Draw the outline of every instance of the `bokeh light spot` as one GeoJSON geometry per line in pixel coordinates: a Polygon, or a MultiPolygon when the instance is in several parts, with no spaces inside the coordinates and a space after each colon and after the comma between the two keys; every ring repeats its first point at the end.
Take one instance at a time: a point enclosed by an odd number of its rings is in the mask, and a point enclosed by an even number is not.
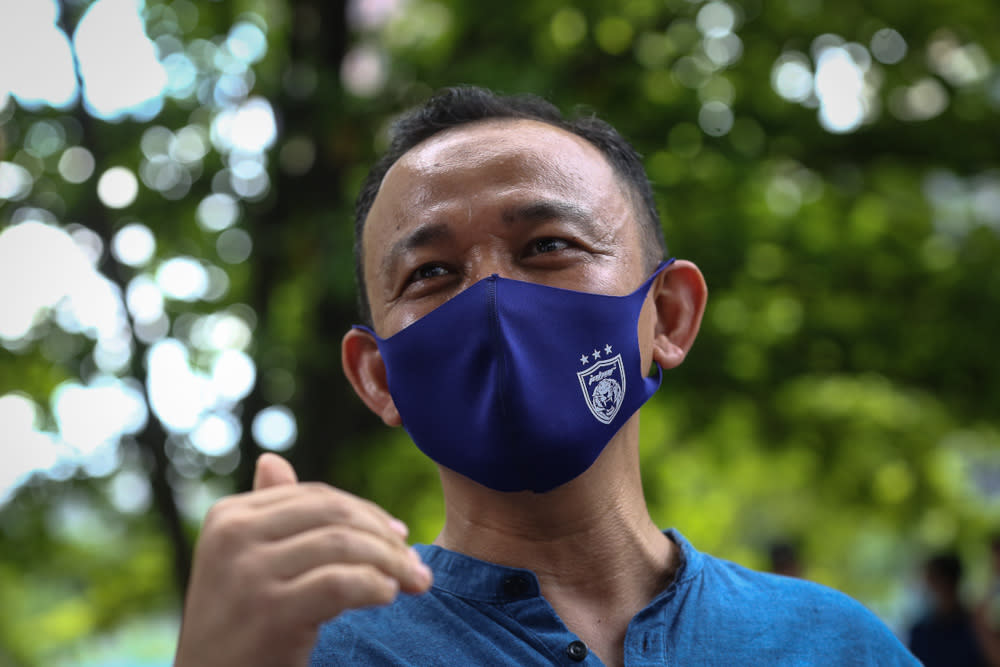
{"type": "Polygon", "coordinates": [[[720,101],[709,101],[701,107],[698,117],[699,125],[705,133],[711,136],[724,136],[732,129],[734,118],[732,111],[729,106],[720,101]]]}
{"type": "Polygon", "coordinates": [[[631,46],[634,31],[632,25],[626,19],[616,16],[602,18],[595,27],[595,38],[601,49],[610,54],[617,55],[625,52],[631,46]]]}
{"type": "Polygon", "coordinates": [[[712,1],[704,5],[697,14],[696,25],[699,31],[706,37],[710,38],[721,37],[731,33],[735,26],[736,18],[734,11],[726,2],[712,1]]]}
{"type": "Polygon", "coordinates": [[[586,19],[580,11],[574,8],[565,7],[558,10],[552,17],[550,24],[550,34],[556,46],[565,50],[573,47],[580,43],[586,35],[587,29],[586,19]]]}
{"type": "Polygon", "coordinates": [[[279,162],[283,170],[290,175],[297,176],[307,173],[312,167],[315,161],[316,153],[315,144],[311,138],[303,136],[290,137],[282,146],[279,153],[279,162]]]}
{"type": "Polygon", "coordinates": [[[948,92],[936,78],[930,77],[924,77],[911,86],[903,88],[896,88],[889,94],[889,109],[892,114],[901,120],[910,121],[925,121],[940,115],[947,107],[949,99],[948,92]]]}
{"type": "Polygon", "coordinates": [[[236,108],[226,110],[218,114],[213,121],[211,133],[213,143],[224,152],[236,150],[249,154],[259,153],[272,146],[277,134],[277,129],[273,111],[269,102],[262,97],[252,97],[236,108]]]}
{"type": "Polygon", "coordinates": [[[209,231],[220,231],[233,225],[237,220],[239,213],[239,208],[235,199],[227,194],[217,193],[205,197],[199,204],[196,210],[196,219],[200,226],[209,231]]]}
{"type": "Polygon", "coordinates": [[[139,514],[146,511],[150,507],[152,498],[152,489],[148,478],[135,470],[120,470],[110,481],[107,490],[109,500],[118,511],[127,514],[139,514]]]}
{"type": "Polygon", "coordinates": [[[146,225],[139,223],[129,223],[120,229],[112,239],[112,253],[119,262],[134,267],[143,267],[152,259],[156,249],[156,242],[153,233],[146,225]]]}
{"type": "Polygon", "coordinates": [[[126,305],[135,320],[140,323],[152,323],[160,319],[164,314],[164,304],[163,295],[153,279],[145,274],[141,274],[130,281],[126,289],[126,305]]]}
{"type": "Polygon", "coordinates": [[[199,261],[191,257],[182,256],[169,259],[160,264],[156,272],[156,282],[166,297],[183,301],[194,301],[199,299],[204,295],[208,284],[208,277],[205,269],[199,261]]]}
{"type": "Polygon", "coordinates": [[[246,396],[252,389],[256,380],[256,368],[253,362],[247,354],[239,350],[231,349],[225,349],[220,351],[212,366],[211,375],[212,384],[219,396],[234,402],[239,400],[246,396]]]}
{"type": "Polygon", "coordinates": [[[192,445],[199,451],[210,456],[224,456],[232,452],[238,444],[242,429],[239,423],[231,413],[216,413],[205,414],[188,436],[192,445]]]}
{"type": "Polygon", "coordinates": [[[808,58],[804,54],[797,52],[786,52],[778,58],[772,70],[771,81],[773,89],[784,99],[794,102],[803,102],[809,98],[813,90],[813,76],[808,58]]]}
{"type": "Polygon", "coordinates": [[[821,124],[829,131],[837,133],[851,132],[859,127],[864,118],[865,110],[862,100],[864,86],[862,73],[856,62],[845,48],[835,47],[824,50],[818,58],[815,79],[815,92],[821,104],[820,113],[821,124]]]}
{"type": "Polygon", "coordinates": [[[101,176],[97,185],[98,196],[107,207],[118,209],[125,208],[134,202],[138,194],[138,182],[134,173],[126,167],[118,166],[106,170],[101,176]]]}
{"type": "Polygon", "coordinates": [[[15,200],[21,200],[30,193],[33,185],[33,178],[30,172],[22,166],[13,162],[0,162],[0,199],[15,200]]]}
{"type": "Polygon", "coordinates": [[[95,159],[89,150],[81,146],[73,146],[66,149],[61,156],[58,165],[58,170],[63,179],[70,183],[79,184],[84,182],[92,176],[95,168],[95,159]]]}
{"type": "Polygon", "coordinates": [[[344,86],[350,93],[358,97],[365,98],[373,97],[382,90],[388,79],[388,64],[387,59],[381,50],[372,44],[361,44],[351,49],[344,57],[341,64],[341,79],[344,86]]]}
{"type": "Polygon", "coordinates": [[[263,30],[258,26],[247,21],[239,21],[232,27],[226,40],[226,46],[235,57],[248,64],[258,62],[267,52],[267,40],[263,30]]]}
{"type": "Polygon", "coordinates": [[[252,434],[255,441],[263,448],[275,451],[283,451],[289,449],[294,443],[297,436],[297,427],[295,418],[291,411],[283,406],[271,406],[260,411],[255,417],[252,423],[252,434]]]}
{"type": "Polygon", "coordinates": [[[64,147],[66,139],[66,132],[62,125],[56,122],[47,120],[40,120],[31,125],[24,138],[24,148],[27,153],[37,158],[46,158],[58,152],[64,147]]]}
{"type": "Polygon", "coordinates": [[[906,42],[900,33],[890,28],[884,28],[876,32],[873,36],[870,43],[871,54],[880,62],[887,64],[895,64],[901,61],[905,56],[907,52],[907,46],[906,42]]]}
{"type": "Polygon", "coordinates": [[[239,264],[246,261],[249,257],[252,251],[253,244],[250,236],[245,230],[233,228],[227,230],[220,234],[216,242],[216,249],[221,260],[229,264],[239,264]]]}

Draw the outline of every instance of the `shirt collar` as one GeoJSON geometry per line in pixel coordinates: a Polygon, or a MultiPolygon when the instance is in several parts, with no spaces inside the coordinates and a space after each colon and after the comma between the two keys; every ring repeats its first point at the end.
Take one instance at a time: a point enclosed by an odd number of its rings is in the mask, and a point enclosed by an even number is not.
{"type": "MultiPolygon", "coordinates": [[[[422,559],[434,573],[434,588],[463,598],[490,603],[503,603],[540,595],[540,587],[536,576],[531,570],[503,566],[474,558],[439,546],[418,544],[416,548],[422,559]]],[[[680,548],[681,561],[673,582],[664,592],[670,591],[698,576],[703,566],[703,556],[675,529],[669,529],[663,533],[680,548]]]]}

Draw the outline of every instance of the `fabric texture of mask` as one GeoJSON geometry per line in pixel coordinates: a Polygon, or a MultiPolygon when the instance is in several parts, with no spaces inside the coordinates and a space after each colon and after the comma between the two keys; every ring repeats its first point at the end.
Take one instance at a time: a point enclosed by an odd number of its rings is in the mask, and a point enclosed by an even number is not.
{"type": "Polygon", "coordinates": [[[590,467],[623,424],[657,391],[663,375],[658,367],[656,377],[646,377],[641,366],[637,332],[639,315],[652,281],[673,259],[663,263],[632,295],[612,296],[579,292],[493,276],[481,280],[388,339],[374,335],[386,367],[389,390],[407,432],[422,451],[434,461],[494,490],[546,492],[575,478],[590,467]]]}

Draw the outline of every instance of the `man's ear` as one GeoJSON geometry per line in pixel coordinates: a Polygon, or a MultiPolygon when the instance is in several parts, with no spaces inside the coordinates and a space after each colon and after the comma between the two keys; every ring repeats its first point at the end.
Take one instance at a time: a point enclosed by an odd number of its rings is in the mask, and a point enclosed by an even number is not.
{"type": "Polygon", "coordinates": [[[707,299],[707,287],[700,271],[692,262],[678,259],[664,270],[653,283],[651,294],[655,308],[656,325],[653,346],[653,359],[663,369],[675,368],[682,363],[693,344],[699,330],[707,299]]]}
{"type": "Polygon", "coordinates": [[[356,393],[367,406],[389,426],[398,426],[402,424],[400,416],[390,395],[387,382],[385,365],[373,336],[369,332],[352,327],[344,336],[342,342],[342,362],[344,373],[356,393]]]}

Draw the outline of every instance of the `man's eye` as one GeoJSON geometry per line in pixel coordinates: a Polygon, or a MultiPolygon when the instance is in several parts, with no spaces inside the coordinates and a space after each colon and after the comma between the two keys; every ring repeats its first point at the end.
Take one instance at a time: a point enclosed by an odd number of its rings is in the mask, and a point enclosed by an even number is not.
{"type": "Polygon", "coordinates": [[[556,238],[541,238],[533,241],[529,248],[529,254],[542,254],[549,253],[568,248],[569,244],[565,240],[556,238]]]}
{"type": "Polygon", "coordinates": [[[410,276],[410,282],[414,282],[433,278],[441,276],[447,275],[448,271],[445,267],[439,264],[425,264],[416,269],[410,276]]]}

